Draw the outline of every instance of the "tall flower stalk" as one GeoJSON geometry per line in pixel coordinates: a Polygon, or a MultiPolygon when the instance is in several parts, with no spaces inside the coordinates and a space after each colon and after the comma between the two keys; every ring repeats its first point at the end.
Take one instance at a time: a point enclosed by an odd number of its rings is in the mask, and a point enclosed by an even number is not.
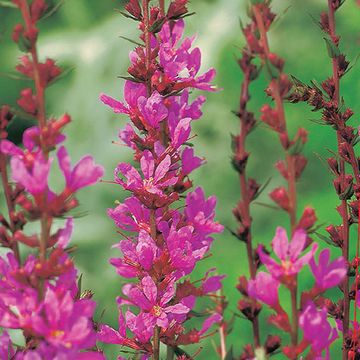
{"type": "MultiPolygon", "coordinates": [[[[257,79],[260,69],[253,61],[257,55],[252,52],[251,41],[242,48],[242,55],[238,62],[243,74],[243,80],[241,85],[239,110],[236,113],[240,121],[240,133],[232,138],[232,145],[234,152],[232,162],[235,169],[239,175],[239,179],[241,198],[237,205],[232,211],[239,224],[239,226],[235,234],[237,238],[245,243],[249,274],[251,279],[254,279],[258,268],[255,249],[253,245],[251,203],[256,199],[259,194],[260,186],[255,179],[248,177],[247,170],[247,166],[250,154],[247,150],[246,143],[247,137],[254,129],[257,123],[253,112],[247,109],[250,98],[250,86],[251,82],[257,79]]],[[[248,297],[247,290],[247,279],[242,275],[238,288],[243,294],[243,298],[239,301],[238,308],[251,323],[252,327],[254,349],[259,348],[261,344],[259,322],[259,314],[261,310],[261,304],[248,297]]],[[[252,22],[242,29],[245,36],[257,26],[253,18],[252,22]]],[[[272,348],[276,351],[276,346],[272,348]]],[[[244,354],[245,357],[250,354],[244,354]]]]}
{"type": "Polygon", "coordinates": [[[326,229],[330,237],[329,241],[341,249],[343,256],[349,265],[349,271],[342,284],[343,299],[336,304],[331,302],[327,311],[341,323],[340,329],[343,333],[343,359],[353,359],[358,351],[359,343],[357,326],[357,316],[358,270],[359,238],[359,225],[356,247],[356,257],[351,261],[350,254],[350,226],[359,222],[359,191],[360,187],[359,160],[355,153],[354,148],[358,141],[358,135],[356,130],[348,124],[348,120],[352,117],[353,113],[351,109],[346,107],[344,100],[341,96],[341,90],[340,81],[349,69],[349,63],[340,49],[340,39],[336,31],[336,13],[345,1],[327,0],[328,7],[326,12],[321,13],[319,25],[325,35],[324,39],[332,65],[332,75],[321,83],[321,88],[313,83],[309,86],[295,79],[295,90],[290,97],[291,102],[305,101],[313,107],[313,111],[321,111],[323,123],[332,127],[336,133],[337,153],[336,157],[329,157],[327,161],[334,178],[333,184],[340,201],[337,211],[342,219],[341,226],[329,225],[326,229]],[[351,301],[354,301],[354,326],[350,327],[351,301]],[[355,281],[351,284],[350,277],[355,275],[355,281]]]}
{"type": "MultiPolygon", "coordinates": [[[[257,76],[258,69],[250,63],[254,57],[258,57],[270,80],[266,93],[273,101],[273,105],[264,105],[261,109],[260,120],[278,135],[285,159],[277,162],[275,166],[287,183],[287,187],[278,187],[270,193],[271,199],[288,214],[292,236],[290,243],[283,228],[278,228],[271,245],[280,262],[276,263],[261,244],[257,251],[260,263],[266,266],[268,273],[255,271],[255,275],[250,272],[252,278],[248,283],[244,282],[239,288],[245,295],[269,306],[276,313],[268,318],[269,322],[290,335],[290,344],[282,347],[283,352],[289,359],[297,359],[301,354],[309,359],[322,354],[323,350],[328,351],[330,345],[337,337],[336,330],[331,328],[327,320],[327,313],[321,305],[320,295],[330,287],[338,285],[345,275],[345,263],[341,257],[334,265],[329,265],[328,251],[320,254],[319,267],[317,267],[314,258],[317,246],[309,236],[316,221],[315,211],[311,208],[306,208],[300,218],[298,217],[296,184],[307,164],[307,159],[300,153],[307,140],[307,131],[300,127],[293,138],[289,135],[284,106],[292,87],[292,83],[284,72],[284,60],[270,50],[268,39],[268,32],[276,17],[270,8],[270,1],[253,1],[250,11],[252,22],[243,29],[247,44],[241,65],[245,75],[242,91],[242,106],[246,105],[248,98],[248,81],[257,76]],[[312,289],[299,295],[298,275],[307,263],[314,273],[315,283],[312,289]],[[278,289],[282,283],[289,290],[292,310],[288,314],[284,309],[278,297],[278,289]],[[323,282],[324,268],[334,266],[334,283],[323,282]],[[310,332],[320,331],[323,327],[322,340],[316,343],[309,337],[310,332]],[[299,342],[299,327],[304,331],[303,339],[299,342]],[[311,317],[319,319],[317,326],[311,323],[311,317]],[[310,246],[310,250],[301,258],[300,254],[310,246]]],[[[237,157],[240,161],[237,166],[240,170],[240,183],[243,190],[239,209],[236,214],[247,234],[247,228],[251,225],[246,204],[247,196],[251,195],[250,199],[255,198],[260,187],[254,182],[251,188],[244,185],[245,176],[241,172],[248,155],[245,150],[243,137],[249,132],[243,128],[238,140],[237,157]]],[[[280,339],[273,338],[264,347],[252,350],[246,348],[243,356],[268,356],[271,349],[275,350],[279,345],[280,339]]],[[[248,120],[248,128],[253,129],[255,120],[246,113],[242,121],[245,127],[248,120]]],[[[258,342],[255,334],[254,345],[258,342]]]]}
{"type": "Polygon", "coordinates": [[[75,195],[80,189],[95,183],[103,174],[102,168],[94,163],[90,156],[84,157],[72,168],[66,148],[62,145],[66,137],[62,134],[63,128],[71,121],[70,116],[66,114],[58,118],[48,118],[46,111],[45,92],[50,83],[56,80],[61,73],[61,69],[50,59],[40,62],[37,49],[38,23],[51,10],[44,0],[15,0],[11,3],[21,14],[23,22],[14,27],[13,39],[24,53],[15,70],[33,82],[33,88],[23,89],[17,102],[21,110],[14,110],[16,114],[21,113],[37,122],[36,126],[30,127],[23,133],[23,147],[17,146],[7,139],[7,126],[10,121],[15,121],[13,110],[8,106],[2,106],[0,112],[1,139],[0,144],[0,167],[2,182],[9,216],[1,215],[1,244],[10,250],[5,256],[0,258],[0,325],[4,330],[1,336],[1,358],[22,359],[36,358],[47,359],[103,359],[103,355],[96,350],[96,334],[92,318],[96,303],[91,298],[91,292],[82,294],[79,286],[77,272],[70,254],[72,250],[69,244],[73,227],[73,217],[68,213],[79,205],[75,195]],[[64,177],[64,190],[57,194],[50,189],[49,176],[52,167],[53,157],[50,153],[56,149],[59,167],[64,177]],[[6,329],[16,329],[22,331],[24,339],[23,345],[14,345],[6,329]],[[32,235],[25,227],[28,222],[37,223],[40,231],[32,235]],[[64,227],[56,230],[53,225],[56,219],[66,219],[64,227]],[[11,181],[6,166],[10,159],[11,181]],[[25,255],[20,255],[20,249],[26,249],[25,255]]]}
{"type": "Polygon", "coordinates": [[[184,28],[184,18],[187,14],[187,0],[173,0],[166,9],[163,1],[153,5],[147,0],[131,0],[126,6],[126,15],[139,23],[141,44],[130,55],[129,76],[125,77],[124,95],[125,101],[121,102],[103,94],[100,99],[115,112],[127,115],[131,120],[119,134],[120,140],[134,151],[135,167],[128,163],[120,163],[115,170],[115,183],[132,194],[123,203],[108,211],[123,238],[116,246],[122,253],[122,257],[110,259],[119,275],[132,281],[123,287],[122,293],[117,300],[119,307],[119,329],[115,330],[106,325],[100,326],[100,338],[103,342],[125,346],[144,358],[160,359],[161,343],[167,347],[167,359],[172,359],[175,355],[182,359],[192,359],[181,346],[199,343],[211,326],[222,318],[211,306],[199,313],[193,311],[197,297],[205,297],[218,306],[223,298],[215,294],[221,287],[222,276],[213,274],[213,270],[209,270],[202,279],[191,281],[189,277],[197,263],[206,257],[213,241],[211,234],[221,232],[223,227],[214,221],[215,197],[206,198],[202,189],[198,188],[184,195],[193,185],[188,175],[204,163],[203,159],[195,156],[191,142],[191,123],[201,117],[201,106],[206,101],[202,95],[190,101],[190,89],[214,91],[214,86],[210,84],[215,75],[213,68],[198,76],[201,60],[200,50],[192,47],[193,38],[183,38],[184,28]],[[205,318],[202,328],[185,331],[184,322],[196,316],[205,318]]]}

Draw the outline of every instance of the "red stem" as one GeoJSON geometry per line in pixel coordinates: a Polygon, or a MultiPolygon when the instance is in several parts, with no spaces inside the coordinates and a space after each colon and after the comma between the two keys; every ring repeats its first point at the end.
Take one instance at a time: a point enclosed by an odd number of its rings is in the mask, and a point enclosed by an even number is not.
{"type": "MultiPolygon", "coordinates": [[[[297,193],[296,188],[295,165],[295,158],[285,149],[286,160],[288,172],[288,180],[287,178],[288,186],[289,208],[288,214],[289,213],[291,228],[292,232],[293,232],[297,223],[297,193]]],[[[289,135],[287,129],[286,119],[283,100],[280,91],[280,81],[279,78],[273,79],[274,83],[273,96],[275,103],[275,108],[278,115],[279,121],[283,134],[285,134],[287,139],[289,139],[289,135]]],[[[264,24],[262,15],[256,4],[253,8],[254,14],[259,31],[262,45],[264,52],[263,62],[267,63],[270,53],[270,49],[268,44],[267,31],[264,24]]],[[[291,333],[292,345],[296,348],[298,341],[298,319],[297,296],[298,289],[296,281],[295,286],[290,290],[291,294],[292,314],[292,328],[291,333]]]]}
{"type": "Polygon", "coordinates": [[[160,12],[162,16],[165,16],[165,0],[159,0],[159,2],[160,12]]]}
{"type": "MultiPolygon", "coordinates": [[[[250,213],[250,200],[248,196],[248,185],[246,171],[246,166],[239,174],[241,196],[243,201],[244,207],[243,221],[248,228],[247,235],[246,244],[248,263],[249,270],[251,278],[254,279],[256,275],[256,266],[254,256],[254,251],[252,241],[252,236],[251,227],[252,221],[250,213]]],[[[237,155],[238,159],[243,159],[246,153],[246,139],[247,133],[245,120],[240,115],[240,132],[238,139],[238,153],[237,155]]],[[[241,87],[240,100],[240,114],[246,111],[246,106],[249,99],[250,72],[249,71],[243,75],[245,75],[245,77],[241,87]]],[[[255,348],[260,346],[260,340],[259,321],[257,316],[252,322],[254,344],[255,348]]]]}
{"type": "MultiPolygon", "coordinates": [[[[347,359],[347,350],[345,346],[346,335],[348,334],[349,326],[350,301],[349,296],[349,277],[346,276],[343,283],[344,297],[344,306],[343,329],[343,360],[347,359]]],[[[347,200],[342,200],[341,202],[343,229],[343,239],[342,254],[346,261],[349,262],[349,232],[348,209],[347,200]]],[[[336,57],[332,58],[333,72],[333,78],[335,89],[333,100],[336,106],[339,107],[340,95],[340,85],[338,67],[338,61],[336,57]]],[[[331,0],[328,0],[329,27],[331,39],[335,46],[337,46],[336,26],[335,17],[335,11],[331,0]]],[[[340,157],[340,170],[341,182],[344,183],[345,171],[345,161],[340,157]]],[[[339,130],[337,130],[337,135],[338,151],[340,155],[340,147],[342,140],[341,135],[339,130]]]]}
{"type": "MultiPolygon", "coordinates": [[[[31,43],[30,54],[32,59],[34,76],[35,91],[38,108],[37,119],[41,130],[46,127],[46,120],[45,97],[45,88],[41,83],[40,70],[37,50],[36,43],[36,39],[31,43]]],[[[39,252],[40,252],[39,256],[42,261],[45,261],[46,257],[46,253],[49,235],[49,225],[50,227],[47,211],[45,210],[42,215],[41,224],[41,232],[39,252]]],[[[27,0],[21,0],[20,7],[21,12],[25,23],[26,30],[30,31],[34,26],[32,22],[29,6],[27,0]]],[[[48,157],[48,152],[44,143],[43,139],[41,139],[43,152],[45,157],[48,157]]],[[[46,200],[47,194],[44,194],[44,204],[46,204],[46,200]]]]}

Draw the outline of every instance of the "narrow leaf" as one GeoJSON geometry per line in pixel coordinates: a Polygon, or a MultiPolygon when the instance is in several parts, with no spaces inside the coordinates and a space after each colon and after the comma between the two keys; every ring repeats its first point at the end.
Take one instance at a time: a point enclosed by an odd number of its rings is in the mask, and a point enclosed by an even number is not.
{"type": "Polygon", "coordinates": [[[138,46],[143,47],[144,45],[136,41],[131,39],[124,36],[118,36],[121,38],[129,42],[138,46]]]}
{"type": "Polygon", "coordinates": [[[41,20],[47,19],[48,18],[58,11],[65,2],[65,0],[61,0],[57,3],[51,8],[42,16],[41,20]]]}
{"type": "Polygon", "coordinates": [[[16,8],[14,9],[18,8],[17,5],[14,4],[14,3],[6,1],[0,1],[0,7],[16,8]]]}
{"type": "Polygon", "coordinates": [[[338,47],[332,41],[327,38],[324,38],[324,40],[326,44],[327,50],[329,55],[331,59],[338,57],[340,55],[340,51],[338,47]]]}

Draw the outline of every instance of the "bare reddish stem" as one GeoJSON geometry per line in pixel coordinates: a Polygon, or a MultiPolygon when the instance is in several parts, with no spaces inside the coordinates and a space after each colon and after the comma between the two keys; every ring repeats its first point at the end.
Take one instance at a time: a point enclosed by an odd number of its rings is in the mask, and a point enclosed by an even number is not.
{"type": "MultiPolygon", "coordinates": [[[[254,251],[252,241],[252,234],[251,227],[252,221],[250,213],[250,200],[248,194],[248,183],[245,165],[243,169],[239,174],[241,195],[244,206],[244,217],[243,221],[247,227],[247,233],[246,244],[249,272],[252,279],[256,277],[256,268],[254,256],[254,251]]],[[[247,136],[246,122],[241,116],[246,110],[246,106],[249,99],[250,72],[249,71],[244,74],[244,79],[241,86],[240,101],[240,133],[238,139],[238,153],[237,155],[238,159],[243,159],[246,155],[246,134],[247,136]]],[[[258,316],[252,322],[252,327],[255,348],[260,346],[260,334],[258,316]]]]}
{"type": "Polygon", "coordinates": [[[160,10],[162,16],[165,16],[165,0],[159,0],[159,4],[160,10]]]}
{"type": "MultiPolygon", "coordinates": [[[[293,232],[297,223],[297,196],[294,157],[290,154],[288,150],[285,150],[285,155],[288,172],[288,176],[287,180],[288,186],[289,208],[288,212],[292,231],[293,232]]],[[[274,80],[274,89],[271,91],[275,102],[275,108],[278,115],[279,123],[282,129],[282,133],[289,139],[289,136],[287,128],[284,106],[284,102],[280,92],[280,81],[279,77],[274,80]]],[[[259,30],[262,47],[264,51],[263,60],[267,65],[269,60],[270,50],[268,43],[267,31],[264,24],[262,15],[257,5],[253,6],[253,11],[257,24],[259,30]]],[[[292,345],[296,348],[298,341],[298,319],[297,296],[298,289],[296,281],[295,286],[290,289],[291,294],[292,314],[292,326],[291,335],[292,345]]],[[[271,71],[270,74],[272,76],[271,71]]]]}
{"type": "MultiPolygon", "coordinates": [[[[40,72],[37,49],[36,41],[32,41],[30,51],[29,51],[32,59],[34,76],[35,91],[38,108],[37,117],[38,122],[41,130],[46,127],[46,120],[45,97],[45,88],[41,83],[40,72]]],[[[41,232],[39,254],[42,261],[46,260],[46,253],[49,235],[49,222],[48,215],[45,210],[42,215],[41,224],[41,232]]],[[[20,7],[21,12],[25,23],[26,30],[29,31],[33,28],[29,6],[27,0],[21,0],[20,7]]],[[[43,151],[45,157],[48,157],[48,152],[46,146],[42,145],[43,151]]],[[[48,201],[44,197],[44,205],[48,201]]],[[[46,194],[43,196],[47,196],[46,194]]]]}
{"type": "MultiPolygon", "coordinates": [[[[350,308],[349,287],[349,277],[346,276],[343,283],[344,299],[343,333],[343,360],[347,359],[347,350],[345,346],[345,338],[349,329],[350,308]]],[[[341,207],[343,227],[342,240],[343,238],[342,254],[346,261],[349,262],[349,232],[348,209],[347,199],[341,200],[341,207]]],[[[333,73],[333,78],[335,90],[333,100],[338,108],[339,105],[340,97],[340,85],[338,67],[338,61],[337,57],[332,57],[333,73]]],[[[329,29],[332,42],[337,46],[336,26],[335,19],[335,10],[331,0],[328,0],[329,29]]],[[[343,183],[346,174],[345,165],[345,161],[340,157],[340,176],[343,183]]],[[[337,135],[338,151],[339,153],[342,140],[341,135],[339,130],[337,130],[337,135]]]]}

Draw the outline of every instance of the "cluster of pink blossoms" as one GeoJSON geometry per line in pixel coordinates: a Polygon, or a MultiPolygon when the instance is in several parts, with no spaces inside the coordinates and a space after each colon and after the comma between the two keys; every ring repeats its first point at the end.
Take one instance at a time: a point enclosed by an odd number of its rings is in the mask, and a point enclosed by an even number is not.
{"type": "Polygon", "coordinates": [[[130,55],[131,65],[128,70],[131,78],[125,82],[124,91],[125,103],[118,101],[106,95],[101,95],[101,100],[116,113],[126,114],[131,120],[119,134],[120,140],[134,151],[134,159],[140,167],[121,162],[115,169],[115,182],[132,195],[108,213],[120,230],[131,233],[114,246],[122,252],[121,258],[114,258],[110,260],[120,276],[135,280],[122,287],[123,295],[118,297],[117,302],[119,306],[119,329],[115,330],[106,325],[100,325],[100,340],[106,343],[120,344],[142,353],[145,359],[151,355],[158,360],[160,343],[166,344],[169,350],[185,359],[187,355],[180,346],[199,342],[212,324],[221,321],[221,315],[211,308],[200,314],[205,320],[201,329],[185,331],[184,322],[194,316],[193,310],[198,297],[217,298],[215,294],[221,287],[222,276],[217,275],[211,270],[200,280],[191,283],[189,276],[198,262],[206,257],[213,241],[211,234],[222,232],[223,226],[214,221],[216,201],[214,197],[206,198],[202,189],[198,188],[182,196],[192,185],[189,174],[203,164],[203,160],[195,155],[190,143],[191,137],[191,123],[202,115],[201,106],[206,99],[202,96],[190,101],[190,88],[213,91],[214,87],[210,83],[215,74],[214,69],[198,76],[201,60],[200,50],[192,47],[193,38],[183,38],[184,22],[182,18],[187,13],[186,1],[175,0],[171,2],[166,13],[164,8],[155,6],[149,7],[149,2],[144,0],[141,8],[138,1],[130,1],[126,8],[130,16],[138,21],[144,46],[139,46],[130,55]],[[179,200],[185,197],[185,207],[179,200]],[[129,336],[127,329],[134,335],[129,336]]]}
{"type": "Polygon", "coordinates": [[[297,326],[303,330],[303,339],[296,347],[290,346],[282,348],[285,355],[292,359],[300,355],[310,346],[308,358],[323,359],[323,354],[325,350],[325,358],[329,360],[329,348],[331,344],[338,336],[337,330],[328,322],[329,300],[320,296],[327,290],[340,285],[347,273],[347,265],[342,256],[333,261],[330,260],[330,250],[326,249],[320,252],[318,263],[314,259],[318,247],[316,243],[309,244],[308,237],[305,231],[301,229],[295,230],[290,243],[284,228],[278,227],[272,243],[273,251],[280,261],[275,261],[264,249],[261,244],[258,249],[259,259],[269,272],[259,271],[254,279],[249,281],[246,289],[241,289],[247,295],[269,306],[276,313],[268,318],[269,322],[285,332],[291,333],[292,327],[297,326]],[[291,319],[288,314],[281,305],[278,292],[281,284],[290,290],[296,286],[299,274],[307,264],[309,265],[315,281],[313,287],[308,291],[301,293],[301,310],[297,319],[291,319]],[[310,250],[301,256],[308,246],[310,250]]]}
{"type": "Polygon", "coordinates": [[[15,26],[13,39],[26,54],[21,58],[16,70],[34,83],[33,88],[27,88],[21,91],[21,96],[17,102],[20,108],[17,112],[36,121],[39,125],[28,128],[23,134],[22,147],[19,147],[7,139],[7,125],[15,116],[9,106],[0,106],[0,169],[8,213],[0,216],[0,245],[11,250],[4,256],[0,257],[0,326],[3,330],[0,339],[0,358],[22,360],[103,359],[103,355],[96,349],[97,334],[93,321],[95,305],[91,292],[82,292],[78,282],[78,274],[70,254],[74,250],[69,244],[73,229],[73,217],[68,213],[78,205],[76,195],[79,190],[97,182],[103,173],[102,167],[95,164],[91,156],[85,156],[73,167],[66,149],[62,144],[66,138],[62,133],[63,129],[71,120],[67,114],[57,118],[47,119],[45,111],[45,88],[60,75],[61,70],[53,60],[48,59],[42,64],[38,59],[36,44],[38,33],[37,23],[50,9],[44,0],[35,0],[30,3],[25,0],[14,0],[13,3],[22,15],[24,23],[15,26]],[[57,162],[64,179],[63,190],[59,192],[52,191],[49,181],[50,172],[56,167],[52,151],[56,151],[57,162]],[[23,341],[19,344],[13,344],[8,330],[22,331],[23,341]],[[41,230],[36,233],[26,227],[27,223],[36,223],[41,230]],[[6,162],[10,160],[11,179],[7,172],[6,162]],[[54,229],[54,221],[63,223],[59,229],[54,229]]]}

